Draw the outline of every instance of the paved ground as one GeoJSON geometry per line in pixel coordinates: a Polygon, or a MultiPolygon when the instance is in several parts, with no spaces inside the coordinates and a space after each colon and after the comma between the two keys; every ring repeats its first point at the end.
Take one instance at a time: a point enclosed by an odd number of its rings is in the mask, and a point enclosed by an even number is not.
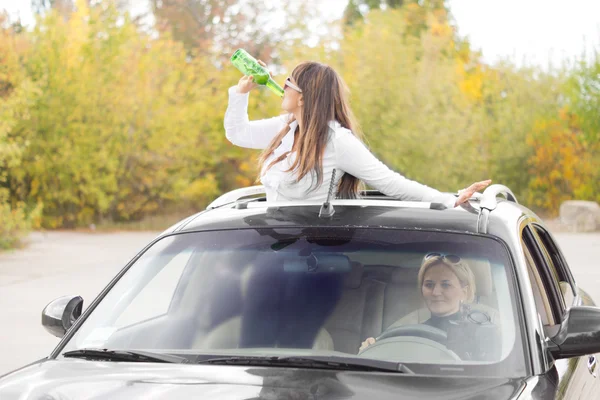
{"type": "Polygon", "coordinates": [[[561,250],[564,254],[573,272],[578,285],[590,294],[596,303],[600,305],[600,233],[579,234],[573,233],[553,234],[558,242],[561,250]]]}
{"type": "Polygon", "coordinates": [[[34,233],[27,249],[0,254],[0,335],[0,375],[25,364],[45,356],[58,344],[59,340],[44,329],[41,324],[41,312],[47,303],[55,298],[65,295],[81,295],[84,299],[84,307],[90,303],[116,273],[151,240],[155,237],[158,233],[129,233],[107,234],[62,232],[34,233]]]}
{"type": "MultiPolygon", "coordinates": [[[[59,341],[41,327],[41,311],[48,302],[57,297],[69,294],[80,294],[88,305],[115,274],[158,233],[137,233],[93,234],[65,232],[36,233],[31,236],[31,243],[26,249],[0,254],[0,315],[2,319],[0,333],[0,375],[18,367],[47,355],[59,341]]],[[[555,235],[572,268],[580,286],[589,292],[592,297],[600,303],[600,234],[565,234],[555,235]]]]}

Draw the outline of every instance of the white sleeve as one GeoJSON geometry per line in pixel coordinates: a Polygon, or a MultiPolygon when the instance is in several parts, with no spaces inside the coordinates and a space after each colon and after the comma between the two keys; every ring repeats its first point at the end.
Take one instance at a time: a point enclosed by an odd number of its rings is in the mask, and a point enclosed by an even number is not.
{"type": "Polygon", "coordinates": [[[341,170],[352,175],[386,195],[403,200],[442,203],[448,208],[454,208],[457,198],[451,194],[446,194],[427,186],[408,179],[398,173],[393,171],[374,156],[358,138],[348,130],[341,130],[335,133],[336,164],[341,170]]]}
{"type": "Polygon", "coordinates": [[[237,92],[237,87],[234,86],[228,89],[229,97],[229,101],[224,120],[224,125],[227,139],[232,143],[241,147],[256,149],[265,149],[276,135],[286,124],[286,116],[281,116],[255,121],[249,121],[248,112],[247,113],[249,93],[241,94],[237,92]]]}

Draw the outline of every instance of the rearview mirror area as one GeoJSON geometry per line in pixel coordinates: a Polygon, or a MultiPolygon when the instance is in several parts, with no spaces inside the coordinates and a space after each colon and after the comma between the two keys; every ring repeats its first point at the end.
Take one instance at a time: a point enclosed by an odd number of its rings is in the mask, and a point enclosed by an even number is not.
{"type": "Polygon", "coordinates": [[[299,256],[289,257],[284,260],[284,272],[310,273],[345,274],[352,271],[351,263],[348,257],[344,255],[332,254],[316,254],[312,253],[308,256],[299,256]]]}
{"type": "Polygon", "coordinates": [[[74,323],[78,319],[82,312],[83,304],[83,298],[79,296],[63,296],[52,301],[42,310],[42,324],[47,331],[58,338],[62,338],[66,332],[74,323]]]}
{"type": "Polygon", "coordinates": [[[582,306],[576,306],[568,310],[557,334],[551,338],[550,349],[551,354],[555,359],[559,359],[582,356],[600,352],[600,308],[596,307],[582,306]]]}

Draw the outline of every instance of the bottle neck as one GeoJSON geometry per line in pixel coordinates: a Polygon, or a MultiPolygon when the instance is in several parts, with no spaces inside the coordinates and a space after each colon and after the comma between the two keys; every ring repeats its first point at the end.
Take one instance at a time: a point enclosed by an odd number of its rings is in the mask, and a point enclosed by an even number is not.
{"type": "Polygon", "coordinates": [[[267,80],[266,86],[272,91],[280,97],[284,97],[284,89],[276,82],[270,77],[269,76],[268,82],[267,80]]]}

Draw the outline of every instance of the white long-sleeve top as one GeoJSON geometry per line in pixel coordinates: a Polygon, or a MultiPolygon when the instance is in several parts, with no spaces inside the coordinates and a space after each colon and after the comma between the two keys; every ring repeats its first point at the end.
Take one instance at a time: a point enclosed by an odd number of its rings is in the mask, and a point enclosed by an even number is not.
{"type": "MultiPolygon", "coordinates": [[[[390,169],[374,156],[358,138],[349,130],[343,127],[336,121],[329,122],[329,138],[325,148],[322,161],[323,175],[322,184],[315,189],[316,175],[308,174],[298,181],[295,173],[287,171],[294,162],[296,155],[292,150],[297,121],[290,123],[290,129],[279,146],[265,163],[265,168],[274,159],[286,152],[290,152],[287,157],[267,170],[261,171],[261,182],[265,188],[268,201],[304,200],[325,201],[329,190],[333,169],[336,169],[334,192],[339,181],[345,173],[350,174],[386,195],[402,200],[421,201],[442,203],[449,208],[454,207],[456,199],[454,195],[444,193],[409,179],[390,169]]],[[[229,101],[224,120],[224,125],[227,139],[236,146],[255,149],[265,149],[276,135],[285,127],[289,120],[289,115],[283,115],[264,120],[249,121],[247,109],[249,94],[241,94],[237,92],[237,86],[229,88],[229,101]]]]}

